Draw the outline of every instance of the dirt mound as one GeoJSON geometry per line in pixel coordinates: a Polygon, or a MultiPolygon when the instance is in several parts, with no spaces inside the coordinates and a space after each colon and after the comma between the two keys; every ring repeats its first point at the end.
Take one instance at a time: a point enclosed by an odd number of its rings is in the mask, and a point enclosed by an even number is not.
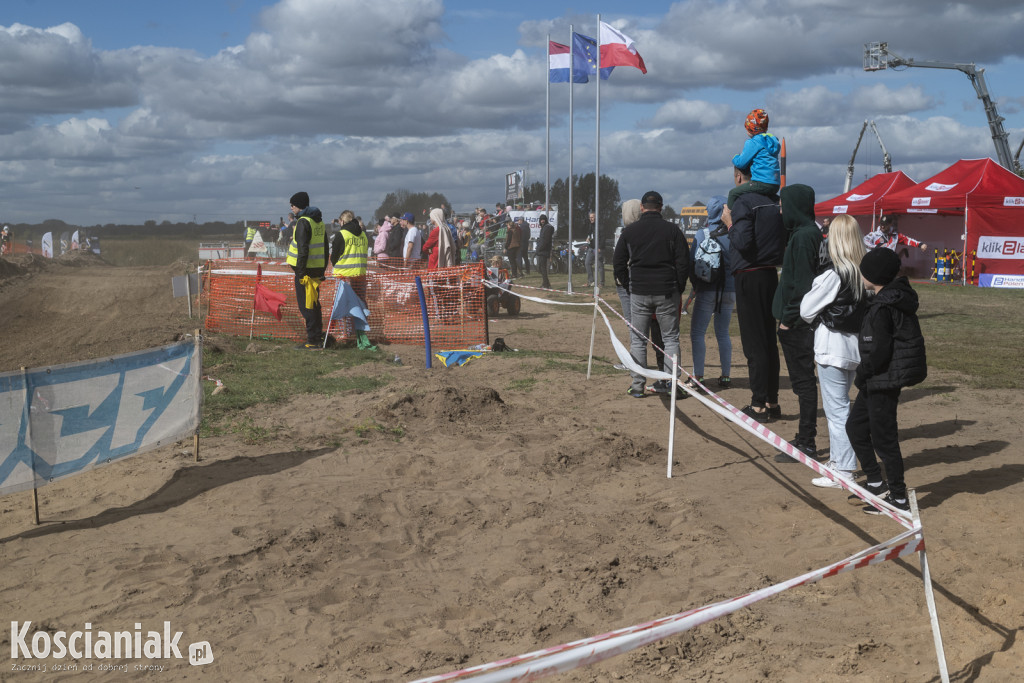
{"type": "Polygon", "coordinates": [[[25,274],[27,270],[24,266],[6,258],[0,258],[0,280],[25,274]]]}

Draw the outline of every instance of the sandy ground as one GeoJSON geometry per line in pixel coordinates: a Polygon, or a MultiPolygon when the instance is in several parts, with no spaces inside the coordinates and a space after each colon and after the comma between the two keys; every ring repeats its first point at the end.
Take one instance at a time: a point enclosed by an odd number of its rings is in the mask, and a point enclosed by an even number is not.
{"type": "MultiPolygon", "coordinates": [[[[324,398],[297,396],[286,404],[251,408],[250,417],[276,435],[255,445],[227,437],[204,439],[201,462],[193,463],[188,443],[135,457],[39,489],[43,524],[33,526],[28,492],[0,498],[0,605],[4,605],[0,652],[11,652],[7,620],[29,621],[46,630],[158,628],[168,620],[186,643],[209,640],[216,661],[199,669],[182,660],[156,660],[163,673],[113,672],[73,672],[68,678],[183,680],[407,681],[601,633],[739,595],[830,564],[901,532],[893,520],[865,515],[839,491],[814,488],[806,466],[774,463],[772,450],[691,399],[681,403],[676,423],[674,478],[665,477],[669,415],[661,398],[631,399],[603,328],[598,330],[594,376],[585,378],[591,314],[526,302],[518,319],[501,313],[490,329],[521,352],[491,355],[459,368],[426,370],[422,348],[385,346],[383,358],[399,353],[405,364],[373,363],[354,371],[393,379],[382,390],[324,398]]],[[[1024,645],[1017,636],[1024,620],[1024,543],[1019,532],[1024,489],[1019,392],[976,392],[962,387],[959,377],[934,371],[926,384],[905,392],[900,414],[908,483],[919,495],[949,669],[955,681],[1024,680],[1024,645]]],[[[675,637],[555,679],[567,681],[936,681],[938,670],[917,558],[874,566],[794,590],[675,637]]],[[[0,370],[7,371],[157,346],[193,329],[183,299],[171,299],[170,277],[181,269],[119,269],[94,262],[51,264],[0,262],[0,370]]],[[[795,431],[795,399],[784,384],[783,407],[789,419],[770,425],[789,439],[795,431]]],[[[739,365],[725,399],[745,405],[745,368],[739,365]]],[[[11,661],[0,673],[2,680],[42,680],[39,673],[10,671],[11,661]]],[[[828,444],[823,415],[819,421],[819,448],[828,444]]]]}

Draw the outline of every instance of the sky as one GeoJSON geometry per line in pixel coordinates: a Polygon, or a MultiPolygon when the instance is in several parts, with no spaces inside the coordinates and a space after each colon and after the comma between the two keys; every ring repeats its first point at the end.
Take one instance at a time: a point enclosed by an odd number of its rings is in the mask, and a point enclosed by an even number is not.
{"type": "MultiPolygon", "coordinates": [[[[771,132],[787,141],[787,182],[812,185],[819,201],[842,193],[851,155],[865,120],[873,120],[895,167],[920,182],[962,158],[996,157],[985,113],[966,74],[950,69],[862,70],[864,43],[882,40],[901,57],[984,66],[988,88],[1004,122],[1012,154],[1024,138],[1024,4],[1008,0],[847,2],[838,0],[695,0],[561,4],[556,0],[489,3],[472,0],[251,0],[4,0],[0,7],[0,221],[38,223],[51,218],[78,225],[156,222],[276,220],[286,213],[290,195],[304,189],[329,218],[348,208],[368,219],[390,191],[442,192],[459,212],[504,201],[505,173],[525,168],[528,183],[546,180],[546,40],[569,43],[569,29],[596,36],[598,16],[633,39],[649,73],[621,66],[601,85],[600,172],[618,180],[622,200],[655,188],[677,209],[729,191],[732,159],[746,140],[742,119],[755,106],[769,111],[771,132]]],[[[572,168],[577,175],[593,171],[597,160],[596,84],[574,85],[572,168]]],[[[569,85],[550,84],[550,178],[567,177],[569,170],[569,85]]],[[[854,185],[883,170],[881,147],[869,128],[855,157],[854,185]]]]}

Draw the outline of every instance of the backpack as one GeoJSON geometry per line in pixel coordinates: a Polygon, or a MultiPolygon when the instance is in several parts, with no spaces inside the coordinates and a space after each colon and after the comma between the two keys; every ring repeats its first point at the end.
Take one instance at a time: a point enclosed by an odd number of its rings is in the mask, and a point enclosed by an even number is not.
{"type": "Polygon", "coordinates": [[[717,239],[709,233],[705,239],[700,242],[695,252],[694,271],[694,277],[699,281],[710,284],[719,284],[724,282],[723,249],[717,239]]]}

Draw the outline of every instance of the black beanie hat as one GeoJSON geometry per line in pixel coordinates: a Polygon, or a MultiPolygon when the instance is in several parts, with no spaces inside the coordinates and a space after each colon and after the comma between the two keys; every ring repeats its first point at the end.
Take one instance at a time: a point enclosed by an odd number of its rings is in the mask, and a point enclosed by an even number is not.
{"type": "Polygon", "coordinates": [[[898,275],[901,265],[900,257],[893,251],[885,247],[877,247],[866,254],[863,258],[860,265],[860,271],[864,278],[873,284],[883,286],[890,284],[898,275]]]}
{"type": "Polygon", "coordinates": [[[294,206],[300,209],[305,209],[309,207],[310,202],[308,194],[303,191],[301,191],[294,194],[290,199],[290,205],[294,206]]]}

